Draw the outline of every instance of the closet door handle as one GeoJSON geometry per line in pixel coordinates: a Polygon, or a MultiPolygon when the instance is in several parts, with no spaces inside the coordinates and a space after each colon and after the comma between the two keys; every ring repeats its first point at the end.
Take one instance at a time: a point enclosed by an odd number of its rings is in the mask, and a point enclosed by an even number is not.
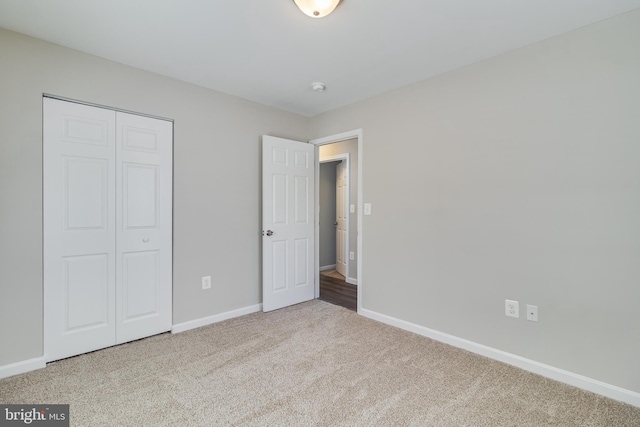
{"type": "Polygon", "coordinates": [[[150,239],[148,238],[144,238],[141,240],[145,243],[148,243],[150,239]]]}

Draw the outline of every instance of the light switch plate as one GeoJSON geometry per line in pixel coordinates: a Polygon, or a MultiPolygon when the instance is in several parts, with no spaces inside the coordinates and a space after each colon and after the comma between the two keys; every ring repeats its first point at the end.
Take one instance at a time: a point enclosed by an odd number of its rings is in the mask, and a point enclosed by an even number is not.
{"type": "Polygon", "coordinates": [[[350,206],[350,213],[355,213],[355,206],[356,205],[352,204],[350,206]]]}
{"type": "Polygon", "coordinates": [[[365,203],[364,206],[364,215],[371,215],[372,210],[372,206],[371,203],[365,203]]]}

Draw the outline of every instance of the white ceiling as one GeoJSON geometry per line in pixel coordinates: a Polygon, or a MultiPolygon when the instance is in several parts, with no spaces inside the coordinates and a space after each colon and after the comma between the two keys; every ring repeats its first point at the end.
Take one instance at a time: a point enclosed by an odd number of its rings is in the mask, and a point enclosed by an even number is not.
{"type": "Polygon", "coordinates": [[[0,0],[0,27],[15,31],[122,63],[303,115],[310,116],[442,73],[640,7],[639,0],[343,0],[333,14],[323,19],[312,19],[301,13],[291,0],[0,0]],[[317,80],[328,85],[324,93],[314,93],[309,85],[317,80]]]}

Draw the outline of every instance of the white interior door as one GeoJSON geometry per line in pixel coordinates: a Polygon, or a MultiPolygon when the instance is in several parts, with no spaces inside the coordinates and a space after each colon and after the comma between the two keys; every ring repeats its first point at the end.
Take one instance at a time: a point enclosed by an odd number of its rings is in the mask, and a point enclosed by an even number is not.
{"type": "Polygon", "coordinates": [[[44,319],[45,353],[47,362],[94,350],[115,344],[115,180],[115,115],[111,111],[45,98],[44,103],[43,141],[44,277],[44,319]]]}
{"type": "Polygon", "coordinates": [[[347,238],[348,202],[347,198],[348,194],[348,172],[346,163],[344,160],[336,165],[336,254],[336,271],[346,277],[347,273],[347,238]]]}
{"type": "Polygon", "coordinates": [[[45,354],[48,362],[170,330],[172,319],[172,125],[173,123],[44,97],[43,144],[44,239],[44,312],[45,354]]]}
{"type": "Polygon", "coordinates": [[[116,112],[117,155],[116,183],[117,192],[116,241],[117,270],[116,274],[116,342],[121,343],[171,330],[172,315],[172,122],[125,113],[116,112]]]}
{"type": "Polygon", "coordinates": [[[315,176],[315,147],[311,144],[268,136],[263,136],[262,156],[263,228],[263,311],[269,311],[313,299],[315,295],[314,265],[315,255],[315,210],[314,206],[315,176]]]}

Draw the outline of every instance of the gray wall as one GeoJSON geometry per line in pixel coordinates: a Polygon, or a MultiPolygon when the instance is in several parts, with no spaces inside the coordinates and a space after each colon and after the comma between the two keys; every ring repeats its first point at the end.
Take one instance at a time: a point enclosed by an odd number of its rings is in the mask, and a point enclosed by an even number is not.
{"type": "Polygon", "coordinates": [[[339,162],[320,163],[319,180],[319,203],[320,207],[319,214],[320,223],[319,236],[319,266],[322,267],[336,264],[336,228],[334,224],[336,217],[336,166],[339,162]]]}
{"type": "Polygon", "coordinates": [[[355,256],[354,260],[349,260],[349,278],[353,279],[357,279],[357,259],[358,255],[357,238],[358,215],[357,210],[358,202],[357,198],[358,178],[358,146],[357,139],[351,139],[330,144],[319,146],[319,158],[322,159],[327,157],[346,153],[350,154],[349,158],[350,164],[349,188],[350,204],[356,205],[356,211],[353,213],[349,213],[350,226],[349,233],[349,250],[353,252],[355,256]]]}
{"type": "Polygon", "coordinates": [[[0,341],[0,366],[42,356],[42,154],[42,93],[48,93],[118,108],[175,119],[174,161],[174,323],[179,323],[261,303],[260,242],[260,135],[267,134],[301,140],[308,138],[309,119],[104,60],[4,30],[0,30],[0,341]],[[200,278],[204,275],[212,275],[212,290],[201,291],[200,278]]]}
{"type": "Polygon", "coordinates": [[[554,38],[313,118],[311,135],[315,138],[363,128],[364,203],[372,203],[372,215],[363,217],[363,304],[365,308],[628,389],[640,392],[640,181],[640,9],[554,38]],[[504,317],[504,299],[520,300],[521,319],[504,317]],[[524,303],[539,306],[539,323],[528,322],[524,317],[524,303]]]}

